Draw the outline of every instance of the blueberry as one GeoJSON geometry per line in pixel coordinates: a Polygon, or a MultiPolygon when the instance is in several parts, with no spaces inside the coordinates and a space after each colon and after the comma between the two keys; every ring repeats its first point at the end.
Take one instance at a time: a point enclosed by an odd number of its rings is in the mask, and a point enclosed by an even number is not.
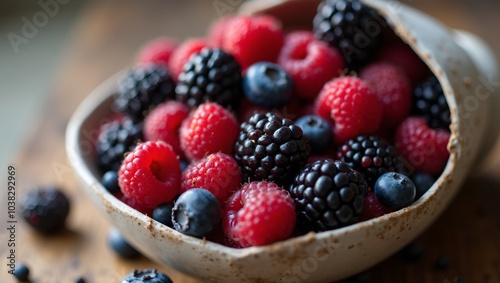
{"type": "Polygon", "coordinates": [[[46,234],[55,233],[64,227],[65,222],[70,210],[70,204],[69,200],[63,192],[57,188],[49,186],[50,187],[43,187],[32,189],[26,193],[20,204],[23,217],[29,225],[39,232],[46,234]]]}
{"type": "Polygon", "coordinates": [[[248,100],[257,105],[267,108],[277,108],[285,106],[289,101],[292,95],[293,89],[293,84],[292,79],[289,74],[284,71],[281,67],[275,64],[267,62],[259,62],[249,67],[245,76],[243,79],[243,91],[248,100]]]}
{"type": "Polygon", "coordinates": [[[180,160],[180,164],[181,172],[185,172],[183,171],[188,167],[190,163],[188,161],[184,160],[180,160]]]}
{"type": "Polygon", "coordinates": [[[434,183],[436,179],[432,176],[426,173],[422,172],[417,172],[411,176],[411,179],[415,185],[416,189],[416,199],[418,199],[427,192],[434,183]]]}
{"type": "Polygon", "coordinates": [[[81,276],[75,279],[75,283],[85,283],[87,282],[83,276],[81,276]]]}
{"type": "Polygon", "coordinates": [[[332,145],[333,137],[333,132],[330,125],[327,121],[320,117],[315,115],[308,115],[300,118],[294,123],[302,129],[304,135],[308,137],[309,143],[311,147],[312,154],[318,154],[322,153],[328,149],[332,145]]]}
{"type": "Polygon", "coordinates": [[[169,203],[165,203],[158,206],[153,210],[152,217],[155,220],[169,227],[173,227],[171,215],[172,215],[173,204],[169,203]]]}
{"type": "Polygon", "coordinates": [[[101,181],[102,185],[111,193],[114,193],[120,191],[120,188],[118,184],[118,175],[116,171],[108,171],[102,176],[101,181]]]}
{"type": "Polygon", "coordinates": [[[127,241],[117,229],[114,228],[109,231],[108,236],[108,243],[111,248],[120,256],[124,258],[135,258],[139,256],[140,254],[135,248],[130,245],[127,241]]]}
{"type": "Polygon", "coordinates": [[[375,183],[374,187],[374,191],[377,199],[384,205],[395,211],[408,206],[414,202],[416,194],[416,188],[411,179],[404,175],[399,173],[394,172],[390,172],[384,174],[379,177],[375,183]]]}
{"type": "Polygon", "coordinates": [[[131,273],[126,276],[121,280],[120,279],[120,283],[144,283],[142,282],[149,283],[172,283],[172,280],[166,275],[154,269],[148,269],[144,270],[135,270],[131,273]]]}
{"type": "Polygon", "coordinates": [[[22,264],[18,265],[17,264],[13,273],[17,280],[22,281],[28,281],[30,271],[28,267],[26,265],[22,264]]]}
{"type": "Polygon", "coordinates": [[[172,221],[175,229],[184,234],[200,238],[206,236],[217,226],[221,219],[220,206],[214,195],[207,190],[198,188],[187,190],[180,196],[176,202],[172,211],[172,221]]]}

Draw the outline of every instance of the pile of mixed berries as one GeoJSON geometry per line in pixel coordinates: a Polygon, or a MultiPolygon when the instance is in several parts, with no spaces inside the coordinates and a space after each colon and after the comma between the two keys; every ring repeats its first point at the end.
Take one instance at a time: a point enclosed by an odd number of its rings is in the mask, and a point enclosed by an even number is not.
{"type": "Polygon", "coordinates": [[[283,30],[279,20],[268,15],[236,16],[221,19],[213,25],[207,38],[191,39],[179,44],[166,37],[149,43],[140,51],[136,66],[119,81],[113,104],[114,116],[100,127],[96,147],[103,186],[125,203],[182,233],[236,247],[261,246],[312,231],[327,231],[377,217],[409,206],[429,189],[445,167],[449,156],[447,146],[450,136],[450,111],[439,82],[414,52],[393,33],[387,23],[372,9],[355,0],[326,0],[321,3],[313,23],[313,31],[283,30]]]}

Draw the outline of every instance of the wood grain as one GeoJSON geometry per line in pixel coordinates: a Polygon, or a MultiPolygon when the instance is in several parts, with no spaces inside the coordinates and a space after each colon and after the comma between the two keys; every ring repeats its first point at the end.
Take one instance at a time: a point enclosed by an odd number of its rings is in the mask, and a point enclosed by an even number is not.
{"type": "MultiPolygon", "coordinates": [[[[220,16],[211,1],[151,1],[89,1],[79,19],[65,53],[61,54],[62,65],[51,90],[53,95],[36,132],[22,154],[14,161],[18,174],[18,195],[33,185],[49,183],[60,185],[72,200],[72,210],[68,224],[68,229],[54,237],[43,237],[34,233],[21,221],[18,226],[17,237],[17,260],[31,266],[33,282],[40,283],[74,282],[75,278],[83,275],[90,282],[116,282],[134,268],[157,268],[166,273],[177,283],[190,283],[201,282],[164,266],[160,266],[144,258],[127,262],[117,257],[107,247],[106,234],[110,226],[92,206],[80,189],[66,159],[64,144],[65,126],[71,114],[84,97],[103,80],[132,63],[137,49],[146,41],[160,35],[167,35],[180,39],[203,35],[210,21],[220,16]]],[[[457,276],[468,282],[500,282],[500,207],[500,177],[496,172],[500,162],[500,148],[492,154],[491,162],[467,181],[459,195],[444,215],[418,240],[426,246],[424,257],[417,262],[406,262],[395,256],[370,269],[370,282],[452,282],[457,276]],[[450,257],[450,266],[447,270],[439,271],[432,267],[439,254],[450,257]]],[[[498,55],[500,50],[500,39],[487,27],[500,26],[497,14],[500,8],[498,1],[484,1],[484,5],[471,5],[472,1],[425,1],[409,1],[409,3],[433,15],[452,27],[471,31],[483,37],[494,47],[498,55]]],[[[5,229],[2,225],[2,233],[0,237],[0,255],[1,261],[0,282],[14,282],[12,276],[8,276],[4,262],[7,255],[5,229]]],[[[2,204],[6,202],[2,193],[2,204]]]]}

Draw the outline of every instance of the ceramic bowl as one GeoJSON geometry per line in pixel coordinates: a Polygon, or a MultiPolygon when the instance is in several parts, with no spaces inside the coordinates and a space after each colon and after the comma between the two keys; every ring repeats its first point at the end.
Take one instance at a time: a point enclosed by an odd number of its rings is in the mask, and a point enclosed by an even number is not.
{"type": "MultiPolygon", "coordinates": [[[[399,37],[409,44],[438,78],[444,89],[451,112],[451,138],[449,144],[450,158],[443,173],[427,193],[411,206],[375,219],[332,231],[309,234],[266,246],[235,249],[181,234],[159,223],[129,207],[108,193],[99,182],[93,140],[97,128],[112,114],[111,103],[118,75],[107,80],[85,99],[74,114],[68,126],[66,140],[68,157],[89,198],[108,220],[121,231],[130,242],[149,258],[206,281],[219,282],[331,282],[360,272],[388,257],[418,236],[446,209],[474,164],[486,153],[496,139],[498,131],[495,125],[499,111],[493,111],[493,107],[500,107],[498,89],[487,82],[498,82],[498,70],[494,58],[486,45],[472,35],[448,29],[434,19],[398,2],[386,1],[362,1],[377,10],[387,21],[399,37]]],[[[317,1],[251,1],[242,8],[244,13],[265,12],[279,16],[286,24],[293,23],[294,15],[299,15],[303,11],[314,11],[317,1]]]]}

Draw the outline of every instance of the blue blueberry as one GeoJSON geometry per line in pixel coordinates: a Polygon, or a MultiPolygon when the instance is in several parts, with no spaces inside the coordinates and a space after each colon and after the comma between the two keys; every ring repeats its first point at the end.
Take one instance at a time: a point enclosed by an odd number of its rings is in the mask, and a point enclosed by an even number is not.
{"type": "Polygon", "coordinates": [[[107,190],[111,193],[114,193],[120,191],[120,188],[118,184],[118,175],[116,171],[108,171],[102,176],[101,181],[102,185],[104,186],[106,190],[107,190]]]}
{"type": "Polygon", "coordinates": [[[114,228],[109,231],[108,236],[108,243],[111,248],[120,256],[124,258],[135,258],[139,256],[140,254],[134,247],[130,245],[127,241],[117,229],[114,228]]]}
{"type": "Polygon", "coordinates": [[[412,180],[416,187],[416,199],[418,199],[427,192],[434,183],[436,179],[432,176],[426,173],[422,172],[417,172],[411,176],[411,180],[412,180]]]}
{"type": "Polygon", "coordinates": [[[166,203],[158,206],[153,210],[152,217],[155,220],[169,227],[173,227],[171,215],[172,215],[173,204],[171,203],[166,203]]]}
{"type": "Polygon", "coordinates": [[[285,106],[289,101],[292,95],[293,89],[293,81],[289,74],[284,71],[281,67],[275,64],[267,62],[259,62],[249,67],[246,74],[243,79],[243,91],[248,100],[257,105],[267,108],[277,108],[285,106]]]}
{"type": "Polygon", "coordinates": [[[120,283],[172,283],[172,280],[166,275],[154,269],[147,269],[145,270],[135,270],[131,273],[126,276],[121,280],[120,279],[120,283]]]}
{"type": "Polygon", "coordinates": [[[13,273],[17,280],[22,281],[28,281],[30,271],[28,267],[26,265],[22,264],[18,265],[17,264],[13,273]]]}
{"type": "Polygon", "coordinates": [[[416,194],[416,189],[414,184],[409,177],[399,173],[394,172],[390,172],[384,174],[379,177],[375,183],[374,187],[374,191],[377,199],[385,206],[395,211],[401,209],[410,205],[414,202],[416,194]]]}
{"type": "Polygon", "coordinates": [[[189,162],[185,160],[181,160],[180,163],[181,172],[185,172],[183,171],[188,167],[190,163],[189,162]]]}
{"type": "Polygon", "coordinates": [[[302,129],[304,135],[308,137],[309,143],[311,147],[312,154],[320,154],[327,150],[332,144],[333,140],[333,132],[329,123],[324,119],[318,116],[314,115],[307,115],[298,119],[294,124],[298,126],[302,129]]]}
{"type": "Polygon", "coordinates": [[[214,195],[207,190],[198,188],[188,190],[179,196],[172,211],[172,221],[175,229],[184,234],[200,238],[206,236],[217,226],[221,219],[220,206],[214,195]]]}

